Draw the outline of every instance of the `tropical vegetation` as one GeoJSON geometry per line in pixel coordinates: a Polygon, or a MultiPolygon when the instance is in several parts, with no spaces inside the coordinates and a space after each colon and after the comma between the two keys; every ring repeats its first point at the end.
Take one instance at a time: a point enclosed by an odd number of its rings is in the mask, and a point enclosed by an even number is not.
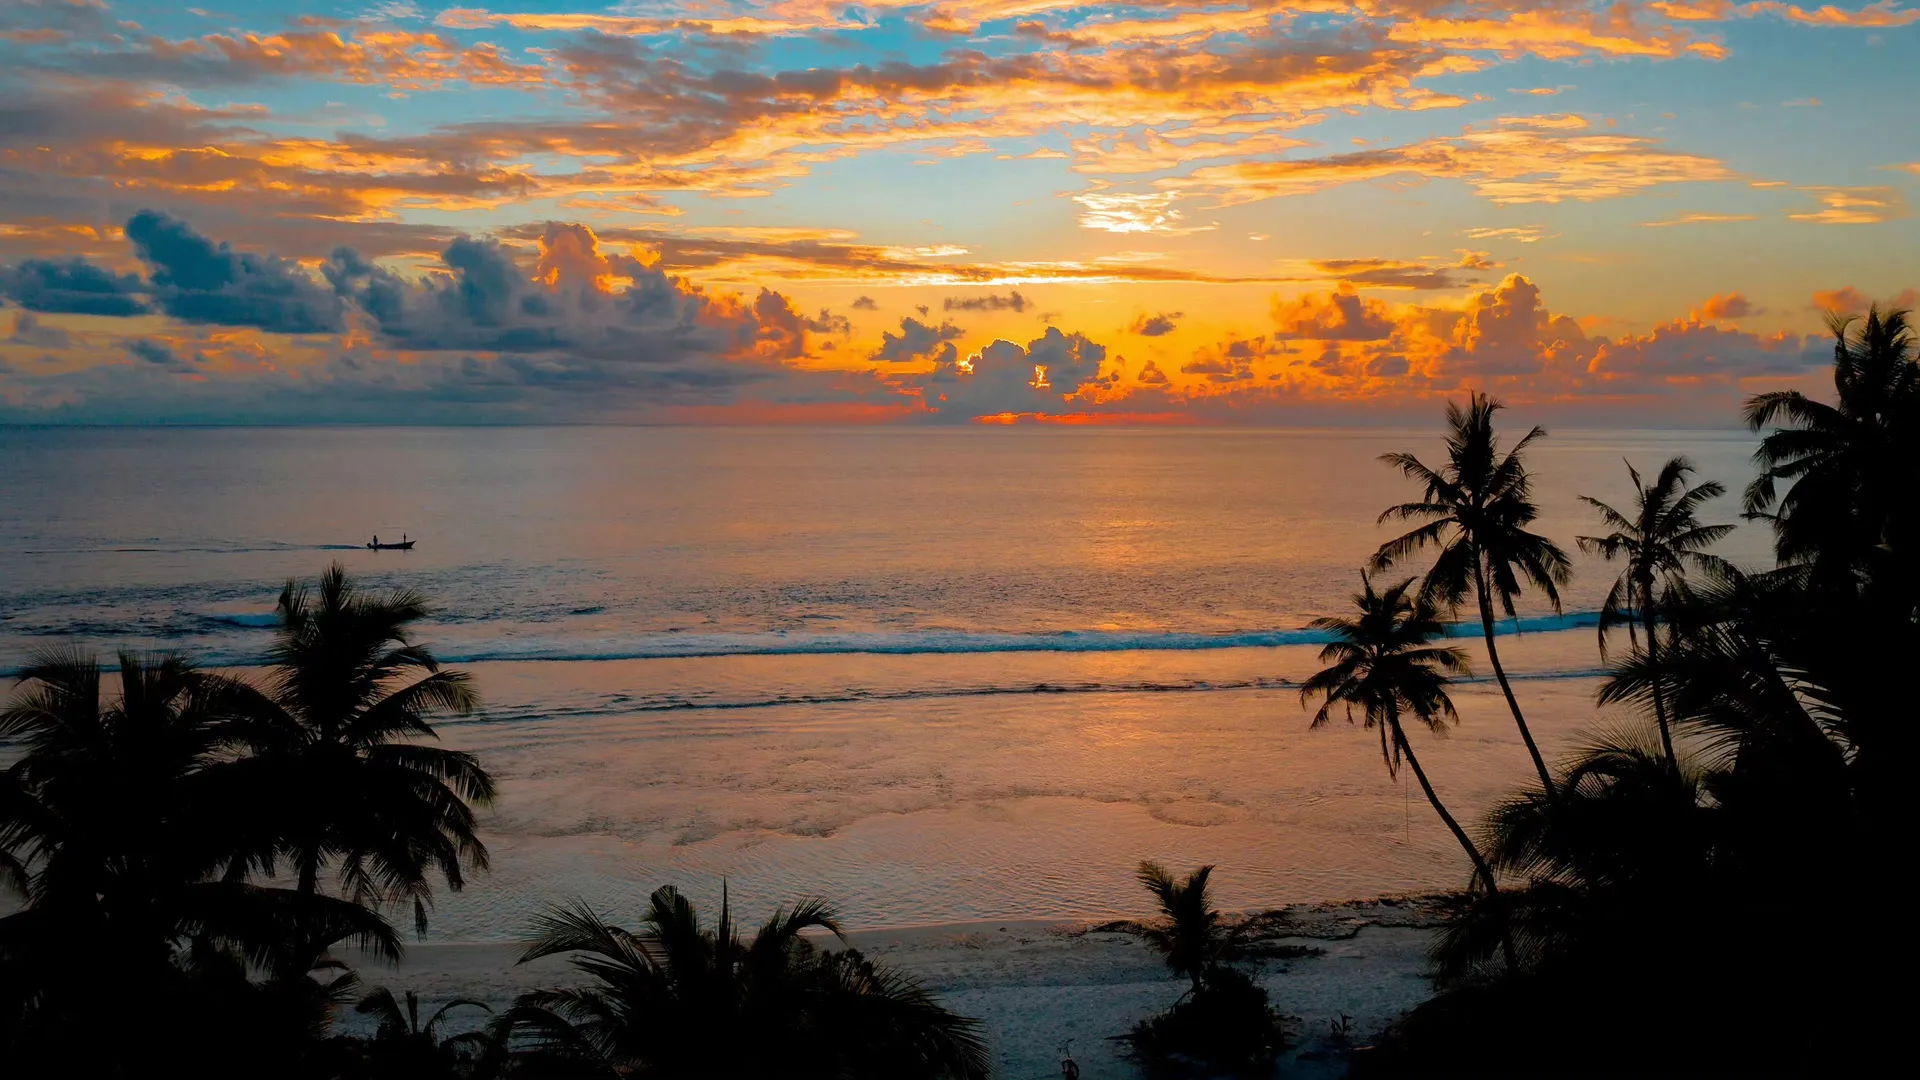
{"type": "Polygon", "coordinates": [[[985,1080],[991,1070],[979,1023],[948,1012],[913,979],[850,948],[822,948],[809,931],[843,942],[841,924],[829,905],[809,899],[775,911],[750,938],[743,939],[724,891],[716,921],[704,927],[690,898],[668,885],[651,894],[637,931],[611,925],[582,902],[554,907],[538,918],[521,962],[565,955],[587,985],[525,993],[495,1024],[496,1039],[525,1063],[562,1074],[627,1075],[667,1078],[866,1078],[923,1077],[929,1080],[985,1080]]]}
{"type": "Polygon", "coordinates": [[[1135,934],[1162,955],[1169,972],[1190,985],[1167,1010],[1143,1019],[1123,1038],[1134,1056],[1156,1074],[1239,1072],[1269,1069],[1286,1043],[1282,1017],[1270,1004],[1268,992],[1238,964],[1267,952],[1263,947],[1274,931],[1260,919],[1229,920],[1216,906],[1211,889],[1212,865],[1202,866],[1181,878],[1151,860],[1139,865],[1136,878],[1154,898],[1159,916],[1148,922],[1125,921],[1101,927],[1135,934]]]}
{"type": "Polygon", "coordinates": [[[1920,591],[1915,584],[1913,450],[1920,441],[1920,372],[1904,315],[1873,312],[1862,322],[1835,319],[1834,405],[1791,392],[1761,394],[1748,402],[1746,421],[1764,436],[1755,455],[1762,474],[1746,491],[1747,515],[1774,530],[1776,567],[1742,572],[1703,551],[1727,529],[1695,519],[1718,485],[1688,485],[1689,463],[1671,460],[1625,513],[1589,499],[1610,532],[1586,545],[1626,564],[1608,602],[1609,619],[1638,621],[1637,641],[1611,664],[1598,701],[1629,717],[1600,727],[1555,770],[1551,783],[1516,791],[1487,813],[1478,844],[1506,888],[1471,904],[1441,934],[1434,957],[1444,992],[1406,1018],[1358,1071],[1371,1074],[1609,1072],[1857,1075],[1879,1061],[1904,1014],[1880,988],[1886,955],[1904,955],[1912,934],[1897,917],[1876,930],[1876,906],[1893,896],[1913,811],[1900,777],[1915,737],[1913,693],[1902,676],[1920,648],[1920,591]],[[1846,943],[1852,933],[1885,933],[1886,947],[1846,943]],[[1518,967],[1500,961],[1506,948],[1518,948],[1518,967]]]}
{"type": "MultiPolygon", "coordinates": [[[[1440,992],[1353,1060],[1356,1074],[1864,1073],[1906,1016],[1882,989],[1887,958],[1911,951],[1897,886],[1915,811],[1905,789],[1920,732],[1907,671],[1920,651],[1919,363],[1906,314],[1835,320],[1832,401],[1789,390],[1752,397],[1743,416],[1760,438],[1744,516],[1772,531],[1775,566],[1740,569],[1711,552],[1734,526],[1704,519],[1725,488],[1673,457],[1647,481],[1630,463],[1631,502],[1582,497],[1601,525],[1579,547],[1620,567],[1599,613],[1604,722],[1551,763],[1528,724],[1498,650],[1499,625],[1531,590],[1557,612],[1573,563],[1543,534],[1525,451],[1545,434],[1535,427],[1503,449],[1496,401],[1477,393],[1447,408],[1445,459],[1433,467],[1405,452],[1384,459],[1422,491],[1379,518],[1414,525],[1373,552],[1349,612],[1314,623],[1330,640],[1300,692],[1319,728],[1340,714],[1374,734],[1390,776],[1407,767],[1467,861],[1466,891],[1432,953],[1440,992]],[[1452,695],[1470,666],[1441,619],[1473,600],[1485,654],[1534,776],[1476,820],[1455,816],[1415,749],[1459,722],[1452,695]],[[1430,550],[1426,572],[1381,585],[1375,577],[1430,550]],[[1886,935],[1888,945],[1835,946],[1847,933],[1886,935]]],[[[399,958],[407,944],[390,919],[406,913],[424,935],[438,890],[458,891],[489,865],[480,816],[496,796],[493,778],[473,756],[437,745],[436,725],[479,708],[470,677],[441,667],[414,635],[429,606],[412,591],[369,592],[335,565],[314,586],[286,583],[268,665],[254,676],[201,669],[179,655],[43,653],[28,660],[0,720],[0,1056],[10,1076],[575,1077],[985,1078],[991,1071],[980,1024],[950,1012],[912,978],[850,948],[830,905],[802,899],[746,934],[724,889],[711,924],[671,885],[653,892],[631,931],[577,901],[541,915],[521,959],[567,958],[578,984],[525,993],[485,1023],[449,1030],[448,1014],[484,1004],[450,1000],[425,1015],[416,993],[366,987],[341,957],[399,958]],[[367,1037],[342,1037],[336,1026],[353,1002],[367,1037]]],[[[1276,925],[1222,914],[1207,865],[1181,877],[1150,861],[1137,874],[1159,911],[1152,921],[1114,924],[1157,950],[1182,992],[1123,1038],[1151,1068],[1265,1069],[1285,1045],[1279,1016],[1245,962],[1270,954],[1276,925]]]]}

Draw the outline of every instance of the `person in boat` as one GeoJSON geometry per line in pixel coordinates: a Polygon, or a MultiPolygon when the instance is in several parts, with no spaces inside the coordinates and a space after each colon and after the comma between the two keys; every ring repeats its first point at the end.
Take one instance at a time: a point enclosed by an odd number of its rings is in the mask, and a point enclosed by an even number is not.
{"type": "Polygon", "coordinates": [[[369,548],[377,549],[379,546],[379,540],[377,534],[374,534],[369,548]]]}

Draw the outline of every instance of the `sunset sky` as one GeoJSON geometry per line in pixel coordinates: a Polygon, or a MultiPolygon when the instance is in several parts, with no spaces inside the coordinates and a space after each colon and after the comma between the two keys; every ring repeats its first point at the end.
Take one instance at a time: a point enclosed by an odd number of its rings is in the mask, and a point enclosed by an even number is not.
{"type": "Polygon", "coordinates": [[[1225,423],[1399,422],[1470,386],[1575,422],[1725,425],[1742,393],[1816,382],[1830,354],[1821,309],[1915,304],[1920,278],[1920,136],[1913,125],[1920,8],[1886,0],[1858,8],[1697,0],[1500,4],[1430,0],[862,3],[778,0],[445,7],[424,1],[337,6],[262,0],[200,8],[90,0],[0,0],[0,422],[916,422],[1036,419],[1225,423]]]}

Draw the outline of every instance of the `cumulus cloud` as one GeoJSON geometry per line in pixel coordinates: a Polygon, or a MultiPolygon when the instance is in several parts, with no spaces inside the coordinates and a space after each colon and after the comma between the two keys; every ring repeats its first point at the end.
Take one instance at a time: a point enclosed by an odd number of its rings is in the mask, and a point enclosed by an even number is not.
{"type": "Polygon", "coordinates": [[[1032,304],[1016,290],[1005,296],[990,293],[982,296],[956,297],[945,298],[942,305],[943,311],[995,311],[1010,310],[1017,313],[1026,311],[1032,304]]]}
{"type": "Polygon", "coordinates": [[[160,310],[182,321],[232,326],[250,326],[273,332],[296,334],[337,332],[344,328],[342,299],[307,274],[297,263],[267,255],[237,252],[226,243],[216,244],[183,221],[155,211],[143,210],[127,221],[126,235],[150,270],[149,283],[160,310]]]}
{"type": "Polygon", "coordinates": [[[1167,375],[1159,368],[1154,360],[1149,359],[1144,364],[1138,376],[1138,382],[1146,386],[1166,386],[1170,381],[1167,375]]]}
{"type": "Polygon", "coordinates": [[[1149,337],[1162,336],[1172,332],[1176,327],[1176,321],[1185,317],[1184,313],[1179,311],[1154,314],[1150,316],[1144,313],[1136,317],[1128,327],[1129,332],[1149,337]]]}
{"type": "Polygon", "coordinates": [[[903,317],[898,335],[889,331],[882,334],[882,345],[869,358],[880,362],[899,363],[930,361],[951,364],[957,359],[957,350],[952,341],[963,336],[964,330],[947,321],[935,326],[910,317],[903,317]]]}
{"type": "Polygon", "coordinates": [[[839,330],[830,313],[811,320],[798,313],[784,296],[764,289],[751,301],[709,293],[630,256],[602,252],[596,235],[584,225],[551,223],[540,238],[531,274],[499,241],[458,237],[441,253],[443,271],[410,281],[343,248],[330,257],[324,274],[335,292],[369,314],[382,341],[400,349],[431,351],[477,351],[509,354],[508,367],[529,382],[627,385],[661,390],[724,386],[766,376],[752,364],[772,365],[804,355],[807,333],[822,323],[839,330]]]}
{"type": "Polygon", "coordinates": [[[1816,290],[1813,295],[1813,307],[1821,311],[1845,315],[1863,314],[1875,306],[1881,311],[1896,310],[1912,310],[1920,307],[1920,288],[1909,287],[1886,299],[1877,300],[1853,286],[1845,286],[1834,290],[1816,290]]]}
{"type": "Polygon", "coordinates": [[[854,300],[851,306],[854,310],[878,310],[878,304],[872,297],[863,295],[854,300]]]}
{"type": "Polygon", "coordinates": [[[1694,380],[1721,378],[1736,380],[1760,376],[1794,376],[1817,370],[1832,361],[1831,344],[1822,338],[1785,333],[1769,336],[1755,335],[1687,320],[1678,320],[1655,328],[1648,334],[1599,344],[1589,367],[1591,374],[1604,382],[1624,378],[1639,384],[1652,377],[1694,380]]]}
{"type": "Polygon", "coordinates": [[[1539,287],[1520,275],[1510,275],[1493,289],[1472,295],[1467,302],[1463,320],[1455,338],[1458,343],[1448,358],[1456,368],[1482,375],[1504,375],[1537,372],[1560,361],[1578,356],[1588,340],[1574,319],[1549,313],[1541,302],[1539,287]]]}
{"type": "Polygon", "coordinates": [[[1282,337],[1320,340],[1369,341],[1383,340],[1393,334],[1394,318],[1386,304],[1360,297],[1351,286],[1343,283],[1337,291],[1330,293],[1309,293],[1285,301],[1276,297],[1272,304],[1271,313],[1282,337]]]}
{"type": "Polygon", "coordinates": [[[814,333],[825,334],[836,334],[844,337],[852,334],[852,324],[849,317],[836,314],[825,308],[821,308],[817,318],[805,320],[806,328],[814,333]]]}
{"type": "Polygon", "coordinates": [[[27,260],[13,267],[0,266],[0,295],[31,311],[111,316],[130,316],[146,312],[145,287],[135,275],[117,274],[78,258],[63,261],[27,260]]]}
{"type": "Polygon", "coordinates": [[[1707,322],[1727,320],[1737,320],[1761,313],[1745,296],[1738,292],[1711,296],[1691,314],[1692,321],[1707,322]]]}
{"type": "Polygon", "coordinates": [[[963,419],[1007,413],[1058,413],[1066,410],[1065,400],[1098,380],[1107,349],[1078,332],[1068,334],[1050,326],[1042,337],[1031,340],[1025,347],[1000,339],[968,357],[940,360],[932,372],[916,381],[929,411],[946,419],[963,419]]]}

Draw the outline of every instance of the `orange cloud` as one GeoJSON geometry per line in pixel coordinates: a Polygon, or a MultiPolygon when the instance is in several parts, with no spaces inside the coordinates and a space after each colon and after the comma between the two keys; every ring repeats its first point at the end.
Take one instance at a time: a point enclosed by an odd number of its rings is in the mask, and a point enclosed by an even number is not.
{"type": "Polygon", "coordinates": [[[1909,211],[1902,193],[1890,187],[1805,186],[1799,189],[1813,195],[1823,206],[1822,210],[1788,214],[1790,220],[1820,224],[1875,224],[1906,217],[1909,211]]]}
{"type": "Polygon", "coordinates": [[[1593,133],[1585,118],[1564,115],[1502,119],[1489,127],[1400,147],[1289,161],[1249,162],[1198,169],[1188,176],[1155,181],[1162,190],[1205,192],[1225,207],[1272,197],[1306,194],[1347,183],[1408,177],[1459,179],[1496,204],[1554,203],[1566,200],[1590,201],[1632,194],[1661,184],[1735,179],[1734,175],[1718,160],[1660,149],[1651,138],[1593,133]]]}
{"type": "Polygon", "coordinates": [[[1737,320],[1759,313],[1745,296],[1737,292],[1712,296],[1688,317],[1695,322],[1708,322],[1724,320],[1737,320]]]}
{"type": "Polygon", "coordinates": [[[1733,223],[1757,220],[1755,215],[1718,214],[1714,213],[1689,213],[1674,219],[1658,221],[1642,222],[1643,227],[1669,227],[1677,225],[1733,223]]]}
{"type": "Polygon", "coordinates": [[[1895,310],[1912,310],[1920,307],[1920,289],[1906,288],[1887,301],[1875,301],[1860,290],[1852,286],[1845,286],[1838,289],[1814,291],[1813,306],[1820,310],[1842,315],[1862,314],[1876,306],[1882,311],[1895,310]]]}

